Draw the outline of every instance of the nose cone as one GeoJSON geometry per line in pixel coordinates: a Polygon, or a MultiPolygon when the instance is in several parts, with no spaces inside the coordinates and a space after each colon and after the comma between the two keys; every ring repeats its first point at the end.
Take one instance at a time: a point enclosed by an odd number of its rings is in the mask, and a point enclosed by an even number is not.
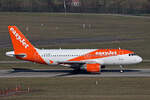
{"type": "Polygon", "coordinates": [[[137,58],[137,63],[139,63],[143,61],[143,60],[139,55],[137,58]]]}

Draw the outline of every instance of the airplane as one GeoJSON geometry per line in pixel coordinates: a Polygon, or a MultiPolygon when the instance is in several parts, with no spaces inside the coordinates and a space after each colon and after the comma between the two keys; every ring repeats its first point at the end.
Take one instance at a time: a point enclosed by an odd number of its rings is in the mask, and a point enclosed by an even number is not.
{"type": "Polygon", "coordinates": [[[14,51],[12,51],[6,52],[6,56],[12,57],[16,57],[17,59],[34,62],[37,63],[49,65],[58,65],[70,67],[78,71],[83,70],[88,71],[86,72],[94,73],[101,72],[101,69],[108,65],[116,65],[120,66],[120,72],[123,72],[123,66],[127,65],[136,64],[142,62],[142,58],[134,53],[133,51],[122,49],[118,48],[120,49],[39,49],[35,47],[30,43],[16,26],[8,26],[9,33],[12,41],[14,51]]]}

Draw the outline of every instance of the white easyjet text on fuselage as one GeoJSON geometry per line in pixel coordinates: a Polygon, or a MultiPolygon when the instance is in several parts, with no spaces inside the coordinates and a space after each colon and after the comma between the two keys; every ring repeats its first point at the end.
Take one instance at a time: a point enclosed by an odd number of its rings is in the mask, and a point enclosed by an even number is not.
{"type": "Polygon", "coordinates": [[[117,55],[117,52],[114,52],[110,51],[108,52],[96,52],[96,55],[101,55],[99,56],[107,55],[105,56],[113,55],[117,55]]]}

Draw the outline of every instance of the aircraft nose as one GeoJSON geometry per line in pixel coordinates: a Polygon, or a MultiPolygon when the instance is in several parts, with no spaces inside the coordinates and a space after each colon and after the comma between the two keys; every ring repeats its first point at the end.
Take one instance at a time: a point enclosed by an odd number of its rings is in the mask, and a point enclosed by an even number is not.
{"type": "Polygon", "coordinates": [[[137,62],[139,63],[143,61],[143,60],[139,55],[137,58],[137,62]]]}

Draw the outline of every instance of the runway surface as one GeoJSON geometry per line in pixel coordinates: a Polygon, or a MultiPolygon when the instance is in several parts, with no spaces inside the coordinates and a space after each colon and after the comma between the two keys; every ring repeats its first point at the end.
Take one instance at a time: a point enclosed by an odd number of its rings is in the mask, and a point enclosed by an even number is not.
{"type": "Polygon", "coordinates": [[[93,74],[85,72],[83,72],[77,73],[72,70],[67,70],[51,69],[33,69],[35,70],[31,69],[27,69],[13,68],[15,69],[5,70],[0,70],[0,75],[1,79],[3,77],[13,78],[14,77],[150,77],[150,69],[139,69],[125,70],[124,73],[120,73],[120,70],[102,70],[100,74],[97,73],[96,75],[95,73],[93,74]]]}

